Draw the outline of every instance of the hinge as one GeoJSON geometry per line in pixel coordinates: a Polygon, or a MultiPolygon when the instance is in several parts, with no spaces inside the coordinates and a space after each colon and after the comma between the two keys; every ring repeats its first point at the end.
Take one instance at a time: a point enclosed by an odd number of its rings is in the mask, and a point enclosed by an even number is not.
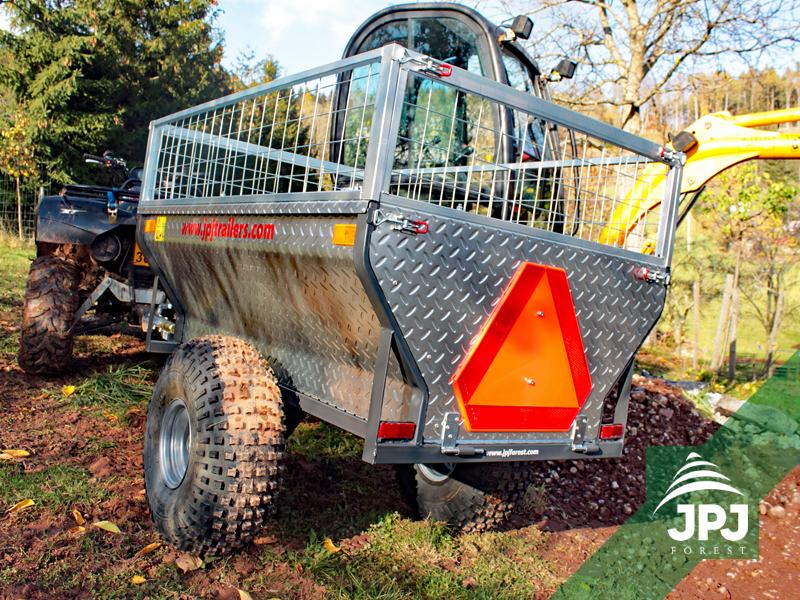
{"type": "Polygon", "coordinates": [[[456,446],[456,442],[458,433],[460,417],[458,413],[446,413],[444,416],[442,428],[442,438],[441,453],[452,455],[458,454],[458,450],[456,446]]]}
{"type": "Polygon", "coordinates": [[[599,452],[599,446],[594,443],[587,443],[585,438],[588,425],[588,417],[583,415],[577,418],[573,435],[572,450],[574,452],[588,454],[593,454],[599,452]]]}
{"type": "Polygon", "coordinates": [[[471,446],[458,446],[456,445],[460,421],[460,415],[457,413],[445,413],[442,424],[442,437],[441,452],[446,455],[464,457],[469,457],[484,454],[484,449],[471,446]]]}

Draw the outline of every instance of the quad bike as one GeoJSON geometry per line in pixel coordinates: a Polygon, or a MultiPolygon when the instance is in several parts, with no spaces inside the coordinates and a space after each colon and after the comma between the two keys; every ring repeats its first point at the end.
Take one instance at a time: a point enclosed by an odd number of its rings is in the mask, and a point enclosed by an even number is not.
{"type": "MultiPolygon", "coordinates": [[[[22,331],[20,340],[19,365],[31,375],[52,376],[65,372],[71,364],[74,335],[124,321],[138,325],[153,303],[153,274],[135,243],[134,236],[141,181],[142,167],[135,167],[128,171],[125,161],[106,151],[102,157],[84,154],[86,162],[104,166],[122,184],[118,187],[83,185],[66,185],[57,196],[42,197],[37,207],[37,257],[31,265],[24,299],[22,331]]],[[[159,302],[156,312],[166,309],[159,302]]],[[[163,291],[156,299],[164,300],[163,291]]]]}

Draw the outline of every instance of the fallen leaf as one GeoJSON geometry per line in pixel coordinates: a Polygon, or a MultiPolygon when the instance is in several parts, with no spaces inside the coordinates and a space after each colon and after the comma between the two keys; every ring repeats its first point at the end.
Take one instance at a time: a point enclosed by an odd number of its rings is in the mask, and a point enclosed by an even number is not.
{"type": "Polygon", "coordinates": [[[260,537],[253,540],[253,543],[257,545],[266,545],[278,543],[280,541],[278,537],[274,536],[263,536],[265,537],[260,537]]]}
{"type": "Polygon", "coordinates": [[[302,566],[299,562],[296,562],[295,564],[295,568],[301,575],[304,571],[304,570],[302,566]]]}
{"type": "Polygon", "coordinates": [[[139,585],[147,582],[146,578],[143,577],[138,575],[136,575],[132,577],[131,582],[132,584],[139,585]]]}
{"type": "Polygon", "coordinates": [[[30,456],[30,453],[24,450],[12,449],[7,449],[2,451],[0,455],[0,459],[7,460],[18,458],[24,458],[30,456]]]}
{"type": "Polygon", "coordinates": [[[328,550],[332,552],[337,552],[341,551],[341,548],[336,547],[333,543],[330,538],[325,538],[324,543],[324,547],[328,550]]]}
{"type": "Polygon", "coordinates": [[[146,490],[144,489],[137,491],[137,495],[146,495],[146,490]]]}
{"type": "Polygon", "coordinates": [[[75,526],[68,530],[68,533],[72,535],[76,535],[85,531],[85,527],[81,526],[75,526]]]}
{"type": "Polygon", "coordinates": [[[111,522],[107,521],[99,521],[93,523],[93,525],[106,531],[113,533],[121,533],[121,531],[117,525],[111,522]]]}
{"type": "Polygon", "coordinates": [[[82,515],[78,510],[73,510],[72,514],[74,519],[78,525],[83,525],[85,524],[85,520],[82,515]]]}
{"type": "Polygon", "coordinates": [[[157,549],[162,546],[162,542],[154,542],[144,547],[134,555],[134,558],[138,558],[147,554],[157,549]]]}
{"type": "Polygon", "coordinates": [[[237,588],[240,598],[240,600],[253,600],[252,596],[247,592],[237,588]]]}
{"type": "Polygon", "coordinates": [[[187,573],[198,569],[204,566],[203,561],[198,557],[184,552],[175,562],[178,567],[185,573],[187,573]]]}
{"type": "Polygon", "coordinates": [[[34,501],[30,499],[26,499],[19,502],[5,512],[10,513],[21,511],[31,506],[35,505],[34,501]]]}
{"type": "Polygon", "coordinates": [[[462,580],[462,587],[466,588],[467,589],[471,589],[476,587],[477,583],[474,577],[470,576],[469,576],[462,580]]]}
{"type": "Polygon", "coordinates": [[[105,409],[102,413],[105,417],[111,421],[117,421],[119,420],[117,416],[106,410],[105,409]]]}
{"type": "Polygon", "coordinates": [[[71,397],[69,396],[75,395],[74,394],[76,390],[75,386],[69,385],[62,387],[62,391],[66,397],[71,397]]]}

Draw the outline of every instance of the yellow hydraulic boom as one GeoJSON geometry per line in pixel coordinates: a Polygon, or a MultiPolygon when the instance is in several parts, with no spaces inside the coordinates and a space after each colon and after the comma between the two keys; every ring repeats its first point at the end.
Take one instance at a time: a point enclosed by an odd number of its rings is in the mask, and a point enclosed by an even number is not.
{"type": "MultiPolygon", "coordinates": [[[[753,159],[800,159],[800,134],[783,134],[751,128],[782,123],[800,121],[800,108],[789,109],[734,116],[726,111],[704,116],[674,138],[669,147],[686,153],[688,159],[683,172],[681,194],[697,192],[714,176],[732,166],[753,159]]],[[[627,196],[626,201],[617,207],[599,238],[600,243],[622,246],[630,233],[645,216],[660,204],[663,194],[663,185],[667,170],[661,164],[654,164],[649,167],[642,180],[627,196]]]]}

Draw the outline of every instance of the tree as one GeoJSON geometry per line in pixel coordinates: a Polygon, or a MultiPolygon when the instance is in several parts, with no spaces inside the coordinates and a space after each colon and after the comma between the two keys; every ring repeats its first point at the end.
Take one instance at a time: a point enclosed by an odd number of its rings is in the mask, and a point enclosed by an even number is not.
{"type": "Polygon", "coordinates": [[[33,150],[26,131],[27,123],[22,111],[18,111],[14,117],[14,122],[1,132],[2,138],[0,142],[0,168],[15,179],[16,187],[19,239],[23,241],[22,212],[22,204],[20,188],[20,178],[26,178],[34,174],[36,167],[36,162],[33,156],[33,150]]]}
{"type": "MultiPolygon", "coordinates": [[[[713,231],[721,248],[721,263],[725,255],[735,254],[734,273],[734,299],[741,279],[744,297],[752,306],[769,338],[780,316],[778,299],[781,293],[789,289],[791,276],[800,260],[800,246],[798,236],[800,225],[796,225],[797,210],[793,200],[799,189],[772,180],[768,173],[760,174],[755,163],[731,169],[719,175],[713,190],[703,197],[701,209],[706,221],[705,225],[713,231]]],[[[735,341],[737,331],[732,327],[731,339],[735,341]]],[[[793,310],[784,307],[784,314],[793,310]]],[[[767,348],[770,355],[773,348],[767,348]]]]}
{"type": "Polygon", "coordinates": [[[219,96],[229,91],[229,77],[220,65],[223,43],[212,27],[215,0],[26,0],[5,5],[12,16],[12,32],[0,33],[0,41],[12,57],[11,63],[0,66],[0,80],[11,89],[17,102],[26,106],[29,133],[43,167],[51,179],[64,183],[97,175],[84,170],[82,152],[98,153],[110,148],[130,160],[143,161],[149,122],[154,119],[219,96]]]}
{"type": "Polygon", "coordinates": [[[232,82],[233,90],[237,92],[258,85],[271,82],[279,76],[281,72],[281,67],[271,54],[260,60],[257,60],[255,50],[248,46],[245,51],[242,51],[236,60],[232,75],[232,82]]]}
{"type": "MultiPolygon", "coordinates": [[[[800,274],[797,269],[800,264],[800,209],[793,203],[783,215],[773,214],[752,231],[747,242],[747,259],[743,264],[743,294],[763,327],[767,338],[765,374],[769,374],[781,321],[790,317],[800,308],[800,304],[787,292],[800,286],[800,274]]],[[[796,192],[796,188],[783,188],[788,192],[796,192]]]]}
{"type": "Polygon", "coordinates": [[[718,67],[725,61],[750,58],[755,60],[768,50],[774,52],[795,46],[800,26],[795,16],[798,0],[568,0],[499,0],[511,14],[521,9],[538,14],[555,26],[531,42],[540,55],[542,45],[577,60],[585,66],[576,83],[581,95],[563,100],[587,107],[610,103],[623,109],[622,125],[625,130],[639,132],[642,122],[642,107],[661,93],[675,88],[678,75],[711,66],[718,67]],[[609,98],[608,87],[614,87],[614,93],[609,98]]]}

